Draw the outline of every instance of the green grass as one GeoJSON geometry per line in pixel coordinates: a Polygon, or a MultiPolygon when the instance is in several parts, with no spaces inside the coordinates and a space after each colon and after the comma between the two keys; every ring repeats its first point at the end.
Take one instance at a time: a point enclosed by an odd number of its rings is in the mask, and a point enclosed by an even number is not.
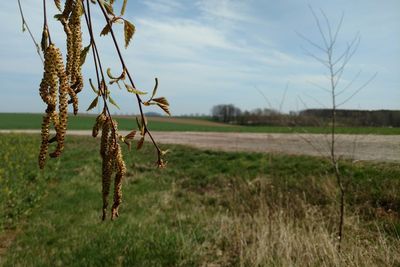
{"type": "MultiPolygon", "coordinates": [[[[234,229],[257,229],[253,224],[259,217],[263,225],[277,214],[287,213],[294,218],[297,224],[306,218],[309,210],[314,210],[315,225],[326,225],[327,234],[334,234],[337,202],[334,178],[328,162],[314,157],[248,153],[229,153],[198,150],[181,146],[169,146],[168,165],[166,169],[155,169],[155,155],[150,143],[146,143],[141,151],[124,151],[128,172],[123,187],[123,202],[118,220],[101,222],[101,163],[98,150],[99,140],[87,137],[69,137],[66,141],[66,151],[60,159],[50,160],[43,172],[37,170],[36,159],[40,135],[3,135],[0,141],[0,231],[18,229],[18,234],[6,253],[3,262],[4,266],[201,266],[207,263],[217,263],[223,266],[241,265],[254,266],[253,258],[246,259],[239,251],[253,250],[254,241],[248,243],[249,250],[239,247],[245,242],[234,229]],[[281,211],[265,217],[259,215],[264,209],[281,211]]],[[[346,225],[344,247],[370,249],[369,241],[381,233],[389,242],[384,250],[377,243],[373,247],[382,252],[394,250],[393,260],[400,259],[398,251],[400,224],[399,218],[400,206],[400,166],[395,164],[345,163],[342,167],[348,192],[346,200],[346,217],[357,218],[357,223],[346,225]],[[356,244],[351,235],[365,243],[356,244]]],[[[268,260],[274,260],[274,265],[284,265],[280,255],[272,255],[268,260]]],[[[321,261],[314,259],[315,266],[328,259],[322,257],[321,261]]],[[[380,257],[374,263],[386,263],[380,257]]],[[[371,252],[369,257],[379,257],[371,252]]]]}
{"type": "MultiPolygon", "coordinates": [[[[155,131],[193,131],[216,132],[242,132],[265,133],[329,133],[329,128],[319,127],[290,127],[268,126],[233,126],[229,127],[192,124],[185,124],[169,122],[149,121],[149,128],[155,131]]],[[[42,116],[41,114],[7,113],[0,113],[0,129],[39,129],[41,125],[42,116]]],[[[346,134],[374,134],[395,135],[400,134],[400,128],[368,127],[337,127],[337,133],[346,134]]],[[[81,130],[87,130],[92,128],[95,118],[92,116],[78,115],[80,116],[69,116],[69,122],[68,129],[81,130]]],[[[130,130],[136,127],[136,122],[134,117],[130,118],[121,117],[116,119],[119,124],[119,128],[123,130],[130,130]]]]}

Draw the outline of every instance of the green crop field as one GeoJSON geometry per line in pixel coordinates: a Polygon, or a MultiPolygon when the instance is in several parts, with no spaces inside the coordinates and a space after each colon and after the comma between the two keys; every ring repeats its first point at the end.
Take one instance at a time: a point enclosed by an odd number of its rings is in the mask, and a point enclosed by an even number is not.
{"type": "MultiPolygon", "coordinates": [[[[329,133],[330,129],[322,127],[290,127],[268,126],[239,126],[227,125],[219,123],[213,123],[207,120],[199,119],[191,119],[175,117],[173,118],[164,117],[160,118],[149,118],[149,129],[156,131],[195,131],[218,132],[243,132],[266,133],[329,133]]],[[[0,113],[0,129],[39,129],[41,125],[42,115],[38,114],[10,113],[0,113]]],[[[391,135],[400,134],[400,128],[366,127],[337,127],[337,133],[348,134],[378,134],[391,135]]],[[[81,130],[91,129],[95,120],[95,116],[83,115],[75,116],[71,115],[69,121],[68,129],[81,130]]],[[[136,121],[134,117],[121,117],[116,116],[120,129],[125,130],[130,130],[136,127],[136,121]]]]}
{"type": "Polygon", "coordinates": [[[155,155],[150,144],[146,143],[141,151],[124,151],[128,171],[123,186],[123,202],[118,220],[101,222],[101,162],[99,154],[99,140],[87,137],[67,137],[65,152],[61,158],[49,161],[44,171],[38,171],[37,156],[40,139],[39,135],[0,134],[0,265],[7,266],[378,266],[400,266],[400,178],[399,164],[345,163],[342,167],[347,194],[344,235],[342,253],[337,254],[335,236],[338,216],[337,191],[329,163],[321,158],[272,154],[214,152],[178,146],[169,146],[168,165],[164,170],[155,168],[155,155]]]}

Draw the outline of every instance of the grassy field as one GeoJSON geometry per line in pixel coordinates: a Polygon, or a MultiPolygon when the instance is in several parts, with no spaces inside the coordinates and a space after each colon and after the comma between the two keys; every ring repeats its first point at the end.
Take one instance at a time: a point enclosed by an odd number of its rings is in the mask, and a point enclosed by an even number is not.
{"type": "MultiPolygon", "coordinates": [[[[265,126],[235,126],[212,122],[208,120],[183,118],[154,117],[156,118],[148,118],[149,122],[149,128],[155,131],[185,131],[228,132],[243,132],[266,133],[329,133],[329,128],[319,127],[291,127],[265,126]]],[[[0,113],[0,129],[39,129],[41,125],[42,114],[32,114],[0,113]]],[[[400,134],[400,128],[366,127],[338,127],[336,132],[346,134],[382,134],[389,135],[400,134]]],[[[69,121],[68,129],[82,130],[91,129],[94,123],[95,117],[86,115],[72,116],[71,114],[69,121]]],[[[119,128],[123,130],[130,130],[136,127],[136,122],[134,117],[125,117],[119,116],[117,120],[119,124],[119,128]]]]}
{"type": "Polygon", "coordinates": [[[400,166],[392,164],[346,163],[342,168],[347,189],[345,231],[342,254],[336,253],[337,192],[328,162],[317,158],[252,153],[231,153],[204,151],[178,146],[167,146],[171,150],[167,169],[155,169],[155,156],[150,144],[146,143],[142,151],[125,152],[128,170],[123,189],[123,202],[118,220],[101,222],[101,164],[98,150],[99,140],[86,137],[68,137],[64,157],[49,162],[44,172],[38,172],[36,156],[40,137],[36,135],[0,135],[0,242],[6,240],[13,241],[0,255],[2,266],[373,266],[400,266],[400,193],[400,166]]]}

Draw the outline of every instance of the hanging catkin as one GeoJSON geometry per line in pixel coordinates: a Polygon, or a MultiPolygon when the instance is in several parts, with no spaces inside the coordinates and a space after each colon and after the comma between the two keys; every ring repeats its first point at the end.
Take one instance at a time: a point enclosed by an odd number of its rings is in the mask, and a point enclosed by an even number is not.
{"type": "Polygon", "coordinates": [[[40,169],[43,169],[44,168],[47,156],[48,148],[49,131],[50,123],[50,114],[48,113],[46,113],[43,117],[42,125],[41,130],[41,145],[39,155],[39,165],[40,169]]]}
{"type": "Polygon", "coordinates": [[[112,219],[118,217],[119,215],[119,207],[122,201],[122,182],[124,177],[126,173],[126,166],[122,156],[121,146],[117,142],[116,144],[116,156],[115,160],[116,168],[116,172],[114,184],[114,203],[112,207],[112,219]]]}
{"type": "Polygon", "coordinates": [[[54,53],[54,64],[56,67],[56,72],[58,80],[59,106],[58,128],[56,125],[57,146],[55,151],[49,155],[52,157],[58,157],[62,152],[64,148],[64,144],[65,136],[67,128],[68,114],[68,101],[67,97],[69,88],[69,86],[66,74],[64,67],[62,56],[60,50],[53,45],[51,45],[52,49],[52,53],[54,53]]]}
{"type": "Polygon", "coordinates": [[[68,23],[72,36],[72,43],[71,48],[72,58],[70,77],[70,84],[73,90],[78,93],[82,90],[83,86],[83,78],[81,72],[81,61],[82,39],[81,23],[82,7],[82,3],[80,0],[76,0],[68,23]]]}
{"type": "Polygon", "coordinates": [[[102,159],[102,186],[103,208],[103,214],[102,219],[105,220],[107,211],[108,203],[108,196],[110,191],[110,187],[112,171],[112,157],[110,157],[110,148],[109,140],[111,124],[111,119],[107,118],[102,127],[101,143],[100,152],[102,159]]]}
{"type": "Polygon", "coordinates": [[[97,137],[100,127],[101,129],[103,125],[107,118],[106,117],[104,113],[104,110],[96,119],[95,125],[93,127],[92,131],[92,135],[93,137],[97,137]]]}

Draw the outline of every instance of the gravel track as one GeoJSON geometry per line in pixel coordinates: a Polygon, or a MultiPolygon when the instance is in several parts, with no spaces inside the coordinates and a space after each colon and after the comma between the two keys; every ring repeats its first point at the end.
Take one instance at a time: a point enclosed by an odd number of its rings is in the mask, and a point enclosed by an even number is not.
{"type": "MultiPolygon", "coordinates": [[[[153,136],[161,143],[168,144],[178,144],[187,145],[198,148],[227,151],[245,151],[269,153],[281,153],[297,155],[329,156],[329,135],[319,134],[289,134],[267,133],[232,133],[210,132],[152,132],[153,136]]],[[[358,160],[400,162],[400,136],[394,135],[349,135],[341,134],[336,136],[337,150],[337,154],[343,157],[358,160]]],[[[0,133],[39,133],[39,130],[0,130],[0,133]]],[[[74,135],[90,135],[91,131],[79,130],[69,130],[67,134],[74,135]]],[[[121,135],[128,132],[121,131],[121,135]]]]}

